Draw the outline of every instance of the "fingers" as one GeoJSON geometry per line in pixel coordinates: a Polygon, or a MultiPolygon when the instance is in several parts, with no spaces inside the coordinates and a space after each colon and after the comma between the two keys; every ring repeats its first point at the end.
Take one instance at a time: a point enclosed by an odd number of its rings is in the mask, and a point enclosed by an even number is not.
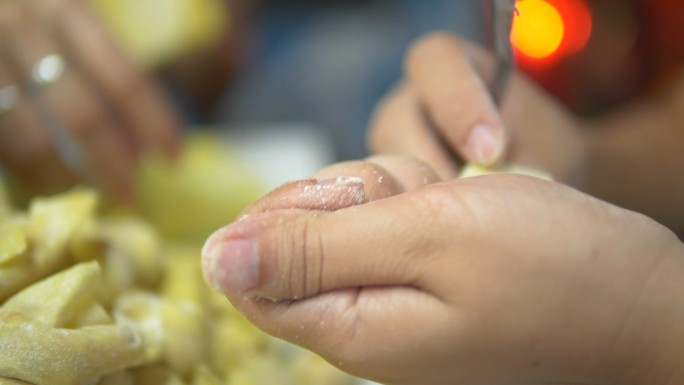
{"type": "MultiPolygon", "coordinates": [[[[304,209],[315,215],[321,211],[338,211],[365,203],[379,201],[438,181],[436,174],[423,163],[407,157],[394,157],[381,156],[371,158],[366,162],[350,162],[334,165],[314,174],[318,178],[289,184],[276,190],[247,210],[242,220],[216,232],[205,245],[204,261],[208,279],[218,286],[226,284],[230,288],[242,291],[250,289],[267,269],[256,268],[254,263],[261,263],[253,255],[258,248],[266,255],[276,255],[279,250],[269,249],[284,245],[279,242],[260,241],[258,247],[254,241],[248,240],[252,236],[260,236],[263,230],[274,223],[286,223],[288,218],[298,218],[300,211],[291,209],[304,209]],[[231,271],[224,265],[232,261],[250,271],[249,274],[220,278],[231,271]],[[342,177],[338,175],[354,175],[351,177],[342,177]]],[[[269,296],[279,296],[296,295],[300,297],[311,294],[310,288],[305,287],[303,293],[284,293],[281,288],[267,292],[269,296]]],[[[315,294],[325,289],[345,287],[338,282],[324,288],[313,288],[315,294]]],[[[318,242],[324,239],[315,236],[311,241],[318,242]]],[[[375,220],[382,223],[386,216],[381,216],[375,220]]],[[[309,238],[305,231],[302,237],[309,238]]],[[[338,263],[344,264],[343,257],[338,263]]],[[[354,281],[353,285],[363,284],[354,281]]],[[[291,247],[295,243],[287,242],[291,247]]],[[[328,234],[325,239],[331,239],[328,234]]],[[[320,262],[312,261],[314,265],[320,262]]],[[[366,234],[365,229],[361,233],[366,234]]]]}
{"type": "Polygon", "coordinates": [[[76,175],[61,162],[47,134],[43,129],[35,103],[25,86],[26,80],[19,72],[10,70],[14,64],[10,58],[10,41],[13,31],[24,16],[22,9],[10,2],[0,3],[0,90],[4,90],[6,99],[0,102],[4,108],[0,108],[0,161],[6,168],[8,173],[23,186],[31,186],[35,193],[44,194],[54,192],[67,187],[76,182],[76,175]]]}
{"type": "MultiPolygon", "coordinates": [[[[59,151],[61,163],[79,176],[111,193],[117,198],[127,200],[132,194],[132,176],[134,152],[124,136],[122,127],[111,114],[101,99],[88,84],[86,79],[74,68],[66,68],[58,74],[56,80],[43,85],[36,81],[35,72],[43,60],[61,49],[46,33],[41,26],[18,24],[5,36],[7,51],[16,79],[28,79],[21,85],[25,87],[25,94],[31,98],[38,118],[16,122],[15,130],[37,123],[38,127],[30,130],[43,129],[53,148],[59,151]]],[[[17,137],[16,141],[24,140],[24,137],[17,137]]]]}
{"type": "Polygon", "coordinates": [[[379,106],[372,120],[369,141],[370,148],[376,153],[383,154],[405,154],[421,160],[431,165],[444,181],[458,176],[458,168],[456,162],[450,151],[435,134],[435,130],[421,106],[416,90],[408,84],[402,84],[383,100],[379,106]]]}
{"type": "Polygon", "coordinates": [[[419,41],[410,50],[407,56],[406,67],[407,74],[434,125],[450,146],[458,150],[465,160],[487,166],[493,165],[501,160],[505,153],[507,137],[506,131],[488,90],[487,84],[493,76],[493,63],[483,55],[456,38],[445,34],[433,34],[419,41]]]}
{"type": "Polygon", "coordinates": [[[6,166],[8,173],[23,186],[30,186],[37,194],[47,194],[67,188],[77,182],[77,176],[65,167],[54,150],[52,143],[42,128],[37,112],[31,101],[26,99],[26,95],[20,92],[16,106],[4,116],[0,116],[0,163],[6,166]]]}
{"type": "Polygon", "coordinates": [[[0,77],[10,77],[1,81],[16,85],[21,92],[20,102],[0,118],[0,137],[7,138],[0,146],[3,150],[0,158],[12,174],[34,192],[55,192],[72,185],[77,178],[93,184],[118,201],[130,201],[134,198],[133,175],[136,158],[144,151],[154,151],[173,156],[178,150],[178,125],[160,91],[119,52],[102,28],[89,13],[81,1],[67,0],[42,0],[38,1],[10,1],[0,4],[0,77]],[[46,58],[57,58],[66,65],[57,71],[51,67],[53,79],[43,84],[35,80],[34,70],[46,58]]]}
{"type": "Polygon", "coordinates": [[[292,210],[263,213],[238,222],[212,235],[203,248],[203,268],[207,281],[229,298],[249,320],[267,332],[314,350],[348,372],[382,381],[391,381],[425,371],[417,367],[412,349],[427,337],[440,334],[434,326],[435,319],[443,319],[444,303],[426,285],[427,270],[436,263],[437,250],[442,247],[435,239],[446,239],[440,229],[444,229],[424,190],[429,190],[431,186],[384,199],[332,212],[292,210]],[[385,359],[388,351],[396,351],[391,360],[385,359]]]}
{"type": "Polygon", "coordinates": [[[355,208],[350,208],[330,213],[296,210],[275,211],[250,217],[218,231],[209,238],[203,250],[203,265],[207,281],[221,291],[229,295],[268,298],[274,300],[287,300],[307,298],[328,291],[362,286],[403,285],[415,283],[420,270],[415,268],[415,261],[411,252],[421,241],[415,230],[416,223],[427,222],[420,212],[415,212],[416,205],[411,203],[401,208],[403,202],[399,196],[355,208]],[[398,242],[385,242],[391,238],[398,242]]]}
{"type": "Polygon", "coordinates": [[[389,197],[433,183],[440,180],[436,173],[427,165],[417,160],[403,156],[376,156],[363,161],[353,161],[336,164],[328,167],[314,174],[311,179],[289,183],[275,190],[244,211],[242,217],[270,211],[298,208],[312,210],[333,211],[389,197]]]}
{"type": "Polygon", "coordinates": [[[88,81],[111,106],[114,115],[119,117],[128,135],[132,140],[138,152],[154,151],[173,156],[177,154],[179,147],[179,128],[177,119],[164,96],[151,80],[129,60],[122,53],[99,23],[80,2],[75,2],[59,20],[58,31],[63,46],[83,71],[88,81]]]}

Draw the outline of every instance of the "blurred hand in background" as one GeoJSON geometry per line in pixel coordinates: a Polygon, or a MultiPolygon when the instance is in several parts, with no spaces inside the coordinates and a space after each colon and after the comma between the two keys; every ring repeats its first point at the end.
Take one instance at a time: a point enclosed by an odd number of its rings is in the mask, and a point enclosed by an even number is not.
{"type": "Polygon", "coordinates": [[[496,69],[494,57],[484,48],[447,34],[432,34],[418,40],[406,54],[404,78],[377,108],[369,133],[370,147],[379,154],[409,154],[432,165],[443,178],[454,178],[465,161],[491,166],[506,161],[548,171],[558,180],[603,199],[646,214],[667,225],[680,234],[684,234],[684,203],[680,198],[684,192],[681,170],[684,165],[684,132],[680,124],[684,99],[684,50],[671,49],[670,39],[684,40],[682,33],[663,34],[665,24],[678,25],[684,20],[684,7],[659,7],[649,4],[629,5],[623,2],[598,2],[594,10],[594,30],[585,50],[558,63],[545,63],[527,67],[514,73],[500,105],[496,107],[489,93],[496,69]],[[656,19],[651,16],[668,12],[668,17],[656,19]]]}
{"type": "Polygon", "coordinates": [[[11,0],[0,3],[0,161],[11,178],[23,189],[32,194],[54,193],[80,182],[92,183],[117,201],[132,201],[135,195],[134,174],[137,160],[146,153],[156,153],[171,157],[178,152],[181,115],[157,80],[159,74],[188,105],[198,106],[210,102],[212,90],[207,88],[207,83],[216,88],[224,87],[231,72],[236,35],[228,32],[241,23],[230,23],[230,10],[241,12],[247,8],[244,1],[170,1],[163,7],[151,1],[69,0],[11,0]]]}

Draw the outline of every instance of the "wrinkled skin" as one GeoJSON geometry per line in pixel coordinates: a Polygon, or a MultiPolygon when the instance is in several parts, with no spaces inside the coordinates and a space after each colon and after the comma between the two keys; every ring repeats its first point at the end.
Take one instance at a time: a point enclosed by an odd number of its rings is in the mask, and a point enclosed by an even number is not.
{"type": "Polygon", "coordinates": [[[498,175],[442,181],[430,167],[409,157],[381,157],[330,166],[310,179],[282,186],[246,210],[242,219],[212,234],[203,251],[204,276],[252,322],[265,331],[311,349],[348,372],[388,384],[416,385],[427,384],[677,384],[684,381],[681,347],[684,342],[684,281],[684,248],[671,231],[644,216],[605,203],[560,184],[524,176],[498,175]]]}

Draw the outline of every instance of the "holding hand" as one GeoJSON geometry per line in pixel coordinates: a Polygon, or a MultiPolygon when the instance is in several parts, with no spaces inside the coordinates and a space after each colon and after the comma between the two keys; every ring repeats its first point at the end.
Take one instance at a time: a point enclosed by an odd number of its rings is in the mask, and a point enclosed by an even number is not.
{"type": "Polygon", "coordinates": [[[520,73],[513,73],[499,111],[491,98],[489,90],[494,80],[496,63],[492,55],[476,45],[446,34],[432,34],[416,42],[406,56],[406,78],[384,100],[377,109],[371,125],[369,140],[373,152],[385,154],[408,154],[427,162],[445,179],[453,178],[459,172],[459,161],[491,166],[504,160],[547,171],[557,179],[578,186],[583,184],[585,179],[586,147],[584,135],[579,129],[580,122],[520,73]]]}
{"type": "Polygon", "coordinates": [[[392,384],[504,384],[527,383],[677,384],[684,380],[682,356],[684,312],[684,247],[670,231],[641,215],[614,207],[561,185],[523,176],[498,175],[441,182],[430,168],[409,158],[377,157],[365,162],[342,163],[323,170],[312,179],[283,186],[247,210],[241,220],[218,231],[208,240],[202,255],[206,279],[229,298],[249,320],[268,332],[311,349],[349,373],[392,384]]]}
{"type": "Polygon", "coordinates": [[[176,152],[178,123],[170,107],[160,91],[115,45],[108,34],[80,0],[9,0],[0,2],[0,160],[12,176],[34,192],[47,193],[62,189],[79,180],[90,181],[117,199],[129,199],[133,196],[132,174],[136,159],[145,151],[156,151],[171,155],[176,152]]]}

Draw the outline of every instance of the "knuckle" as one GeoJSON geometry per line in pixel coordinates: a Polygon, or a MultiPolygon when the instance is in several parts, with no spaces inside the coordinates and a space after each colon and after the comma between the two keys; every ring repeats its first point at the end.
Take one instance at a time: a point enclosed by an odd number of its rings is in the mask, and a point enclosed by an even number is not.
{"type": "Polygon", "coordinates": [[[324,255],[323,243],[319,234],[312,229],[308,216],[304,215],[291,220],[287,230],[281,232],[282,238],[277,242],[276,251],[277,259],[276,264],[277,276],[273,282],[278,282],[276,296],[294,300],[304,299],[319,293],[322,286],[322,274],[324,255]]]}
{"type": "Polygon", "coordinates": [[[392,175],[387,169],[380,165],[368,160],[350,164],[349,170],[352,171],[351,175],[357,176],[363,180],[365,185],[366,200],[373,201],[390,197],[403,190],[392,175]]]}
{"type": "Polygon", "coordinates": [[[471,222],[472,218],[472,213],[468,208],[468,195],[467,191],[457,191],[454,187],[447,184],[438,183],[429,185],[422,189],[415,190],[416,197],[413,201],[415,212],[422,213],[422,217],[427,221],[431,222],[433,226],[436,220],[439,224],[439,228],[447,228],[454,229],[454,225],[459,227],[454,233],[462,233],[462,229],[470,228],[470,226],[458,226],[458,224],[471,222]]]}

